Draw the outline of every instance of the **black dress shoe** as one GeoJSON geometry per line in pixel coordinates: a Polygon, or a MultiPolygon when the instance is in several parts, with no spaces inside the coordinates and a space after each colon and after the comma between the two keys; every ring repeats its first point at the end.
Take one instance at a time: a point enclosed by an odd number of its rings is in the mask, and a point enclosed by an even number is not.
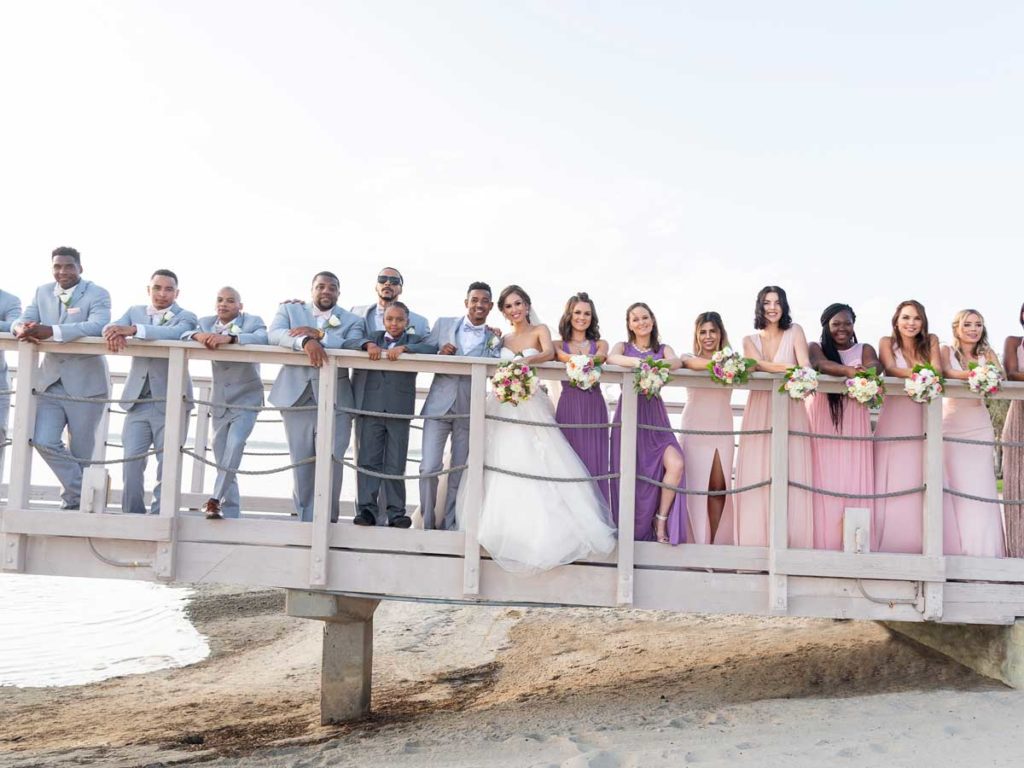
{"type": "Polygon", "coordinates": [[[412,524],[411,518],[405,515],[401,515],[392,519],[388,522],[389,527],[404,528],[410,528],[412,524]]]}
{"type": "Polygon", "coordinates": [[[353,523],[356,525],[365,526],[376,526],[376,521],[373,515],[362,511],[356,514],[353,519],[353,523]]]}

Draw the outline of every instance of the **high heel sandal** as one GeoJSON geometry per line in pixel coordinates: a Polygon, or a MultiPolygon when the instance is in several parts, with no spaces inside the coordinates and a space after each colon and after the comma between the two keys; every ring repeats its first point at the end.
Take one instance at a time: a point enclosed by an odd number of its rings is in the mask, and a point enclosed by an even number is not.
{"type": "Polygon", "coordinates": [[[669,515],[665,515],[655,514],[653,523],[655,538],[658,543],[670,543],[670,539],[667,532],[663,534],[659,534],[658,529],[658,522],[662,521],[667,523],[669,519],[669,515]]]}

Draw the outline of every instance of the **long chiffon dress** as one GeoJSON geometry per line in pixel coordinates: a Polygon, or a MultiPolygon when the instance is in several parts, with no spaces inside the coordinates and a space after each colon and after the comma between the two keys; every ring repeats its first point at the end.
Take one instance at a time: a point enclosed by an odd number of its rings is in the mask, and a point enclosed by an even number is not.
{"type": "MultiPolygon", "coordinates": [[[[608,409],[599,385],[587,390],[578,389],[563,382],[555,414],[556,421],[561,424],[608,424],[608,409]]],[[[562,433],[581,459],[593,477],[609,474],[609,428],[574,429],[563,427],[562,433]]],[[[596,481],[603,497],[606,501],[610,499],[608,479],[596,481]]],[[[597,350],[597,343],[591,339],[589,355],[593,356],[597,350]]],[[[565,353],[570,353],[568,342],[563,341],[562,348],[565,353]]]]}
{"type": "MultiPolygon", "coordinates": [[[[735,495],[734,542],[746,546],[768,546],[770,485],[735,495]]],[[[770,478],[771,435],[741,435],[737,460],[736,487],[741,488],[770,478]]],[[[813,548],[813,506],[810,492],[790,486],[788,493],[788,543],[791,548],[813,548]]],[[[789,440],[789,479],[809,486],[812,481],[812,458],[809,438],[791,436],[789,440]]],[[[771,391],[750,392],[743,416],[741,431],[769,429],[771,425],[771,391]]],[[[810,425],[805,404],[798,400],[789,400],[789,427],[791,431],[810,432],[810,425]]],[[[797,365],[793,336],[794,326],[785,331],[772,362],[797,365]]],[[[763,355],[759,333],[748,337],[759,353],[763,355]]]]}
{"type": "MultiPolygon", "coordinates": [[[[661,481],[664,475],[663,453],[672,446],[683,455],[682,449],[673,432],[638,429],[636,443],[635,525],[634,538],[641,541],[655,541],[654,518],[660,504],[661,488],[641,480],[641,476],[661,481]]],[[[685,495],[677,493],[670,509],[667,524],[670,543],[674,545],[688,541],[687,501],[685,495]]],[[[639,424],[666,427],[671,426],[664,404],[659,395],[649,400],[644,396],[638,394],[637,420],[639,424]]],[[[620,471],[621,429],[613,427],[611,435],[611,470],[616,473],[620,471]]],[[[650,356],[660,360],[664,357],[664,344],[655,353],[641,352],[630,343],[626,343],[624,355],[642,359],[650,356]]],[[[610,484],[613,521],[618,524],[619,498],[619,480],[613,479],[610,484]]],[[[620,397],[613,421],[621,424],[622,401],[620,397]]],[[[678,487],[686,487],[685,471],[678,487]]]]}
{"type": "MultiPolygon", "coordinates": [[[[734,456],[734,438],[733,434],[715,435],[701,435],[687,434],[682,442],[688,489],[707,491],[716,453],[719,458],[727,490],[731,488],[734,456]]],[[[733,432],[731,401],[732,389],[728,387],[715,388],[691,387],[687,389],[686,405],[682,417],[682,427],[687,430],[733,432]]],[[[733,544],[733,507],[731,495],[725,496],[725,504],[715,539],[711,540],[710,521],[708,515],[708,497],[701,495],[688,496],[688,508],[693,544],[733,544]]]]}
{"type": "MultiPolygon", "coordinates": [[[[843,493],[870,495],[874,493],[874,473],[872,444],[869,440],[858,441],[812,438],[814,488],[843,493]]],[[[822,392],[810,397],[807,405],[812,434],[851,437],[871,437],[870,411],[867,407],[844,395],[842,417],[838,430],[831,418],[828,395],[822,392]]],[[[843,550],[843,524],[845,509],[849,507],[873,509],[873,501],[867,498],[844,498],[815,493],[813,497],[814,525],[814,547],[818,549],[843,550]]],[[[843,365],[851,366],[860,365],[863,358],[863,344],[858,343],[846,350],[838,350],[843,365]]]]}
{"type": "MultiPolygon", "coordinates": [[[[1024,447],[1015,447],[1004,445],[1002,454],[1003,488],[1003,499],[1011,501],[1024,501],[1024,447]]],[[[1007,557],[1024,557],[1024,505],[1007,503],[1004,507],[1006,534],[1007,557]]],[[[1003,443],[1024,443],[1024,401],[1016,400],[1011,402],[1002,433],[1003,443]]],[[[1018,370],[1024,371],[1024,338],[1016,350],[1018,370]]]]}
{"type": "MultiPolygon", "coordinates": [[[[922,535],[923,494],[919,493],[877,499],[874,507],[873,548],[879,551],[899,553],[922,553],[922,535]]],[[[875,484],[876,493],[890,493],[922,486],[923,479],[924,440],[906,440],[891,442],[875,442],[874,448],[875,484]]],[[[875,428],[875,437],[916,436],[924,434],[925,407],[902,395],[889,394],[886,398],[875,428]]],[[[893,349],[896,368],[909,368],[900,349],[893,349]]]]}
{"type": "MultiPolygon", "coordinates": [[[[957,536],[946,535],[945,553],[987,557],[1005,557],[1005,552],[1001,510],[998,503],[983,502],[944,493],[944,520],[955,520],[957,536]]],[[[943,442],[944,483],[951,490],[991,499],[997,497],[997,486],[994,468],[994,455],[992,446],[947,442],[943,442]]],[[[990,442],[994,440],[994,431],[989,413],[981,398],[944,398],[943,403],[943,436],[990,442]]],[[[954,350],[949,349],[950,366],[957,370],[963,370],[954,350]]]]}

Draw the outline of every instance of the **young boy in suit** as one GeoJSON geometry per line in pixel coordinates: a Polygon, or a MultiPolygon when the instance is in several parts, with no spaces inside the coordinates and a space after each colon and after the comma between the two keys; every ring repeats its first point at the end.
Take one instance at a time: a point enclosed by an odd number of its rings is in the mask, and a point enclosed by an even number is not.
{"type": "MultiPolygon", "coordinates": [[[[362,468],[391,475],[405,475],[410,424],[408,420],[361,415],[357,422],[358,438],[358,465],[362,468]]],[[[414,414],[416,373],[368,369],[358,409],[406,415],[414,414]]],[[[420,340],[418,335],[408,334],[409,310],[403,302],[395,301],[386,308],[383,319],[385,330],[369,333],[370,344],[366,346],[370,359],[379,360],[383,357],[395,362],[402,353],[437,354],[438,345],[420,340]]],[[[388,526],[408,529],[412,523],[405,509],[406,492],[404,480],[385,480],[359,472],[357,484],[357,512],[353,521],[357,525],[375,526],[374,510],[377,506],[378,492],[383,482],[387,506],[388,526]]]]}

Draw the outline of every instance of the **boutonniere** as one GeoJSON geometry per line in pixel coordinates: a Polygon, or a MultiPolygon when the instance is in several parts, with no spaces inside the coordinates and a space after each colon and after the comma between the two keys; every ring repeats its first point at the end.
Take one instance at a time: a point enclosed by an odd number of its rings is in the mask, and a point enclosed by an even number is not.
{"type": "Polygon", "coordinates": [[[413,326],[406,329],[406,333],[410,335],[416,335],[417,331],[415,327],[413,326]]]}
{"type": "Polygon", "coordinates": [[[327,322],[327,326],[334,328],[339,327],[341,324],[340,319],[336,315],[332,314],[329,318],[327,322]]]}
{"type": "Polygon", "coordinates": [[[233,323],[228,328],[229,335],[239,335],[241,332],[241,328],[237,324],[233,323]]]}
{"type": "Polygon", "coordinates": [[[161,317],[160,322],[160,326],[169,322],[175,317],[175,313],[171,310],[167,310],[161,317]]]}
{"type": "Polygon", "coordinates": [[[66,307],[70,305],[73,293],[73,289],[61,292],[58,297],[60,302],[66,307]]]}
{"type": "Polygon", "coordinates": [[[500,343],[500,338],[494,335],[490,335],[492,336],[487,340],[486,345],[486,349],[492,350],[496,348],[500,343]]]}

